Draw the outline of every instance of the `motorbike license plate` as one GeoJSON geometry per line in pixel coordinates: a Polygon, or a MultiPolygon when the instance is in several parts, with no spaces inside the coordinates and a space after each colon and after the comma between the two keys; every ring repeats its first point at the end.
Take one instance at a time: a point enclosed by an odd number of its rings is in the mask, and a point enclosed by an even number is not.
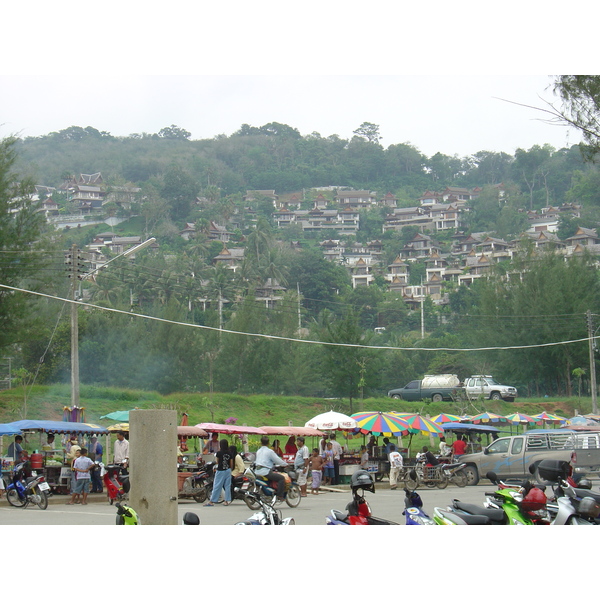
{"type": "Polygon", "coordinates": [[[45,482],[41,482],[39,485],[39,489],[42,491],[48,491],[50,488],[49,484],[45,482]]]}
{"type": "Polygon", "coordinates": [[[243,491],[247,490],[249,486],[249,482],[247,481],[245,481],[242,485],[241,490],[243,491]]]}

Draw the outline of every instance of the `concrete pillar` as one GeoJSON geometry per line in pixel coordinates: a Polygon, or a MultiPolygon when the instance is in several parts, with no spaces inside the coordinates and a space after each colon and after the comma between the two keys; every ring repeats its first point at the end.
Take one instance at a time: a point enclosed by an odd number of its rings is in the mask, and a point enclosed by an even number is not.
{"type": "Polygon", "coordinates": [[[130,483],[129,504],[139,515],[142,525],[176,525],[178,521],[177,497],[178,493],[177,472],[177,412],[173,410],[142,410],[130,411],[130,434],[129,438],[130,472],[130,483]]]}

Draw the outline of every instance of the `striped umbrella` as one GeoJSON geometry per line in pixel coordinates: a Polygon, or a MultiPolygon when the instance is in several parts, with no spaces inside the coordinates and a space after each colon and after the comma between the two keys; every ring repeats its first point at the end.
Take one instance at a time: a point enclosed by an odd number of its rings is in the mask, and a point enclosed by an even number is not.
{"type": "Polygon", "coordinates": [[[397,436],[403,435],[407,433],[409,429],[408,423],[403,419],[396,415],[379,411],[368,411],[352,414],[351,418],[355,420],[361,433],[365,434],[369,433],[376,436],[386,434],[397,436]]]}
{"type": "Polygon", "coordinates": [[[566,418],[560,417],[559,416],[548,413],[544,411],[538,415],[534,415],[534,418],[541,421],[555,422],[559,422],[566,421],[566,418]]]}
{"type": "Polygon", "coordinates": [[[493,422],[507,422],[507,418],[501,415],[489,412],[485,412],[471,417],[471,422],[476,424],[480,423],[493,422]]]}
{"type": "Polygon", "coordinates": [[[432,422],[440,424],[454,422],[461,422],[461,417],[456,415],[444,413],[441,413],[431,418],[432,422]]]}
{"type": "Polygon", "coordinates": [[[440,435],[444,433],[443,427],[429,419],[415,413],[414,415],[405,417],[404,420],[409,424],[409,428],[410,433],[415,433],[420,432],[424,434],[440,435]]]}
{"type": "Polygon", "coordinates": [[[521,413],[517,412],[510,415],[507,415],[506,418],[510,423],[516,423],[521,424],[534,423],[538,421],[537,418],[521,413]]]}

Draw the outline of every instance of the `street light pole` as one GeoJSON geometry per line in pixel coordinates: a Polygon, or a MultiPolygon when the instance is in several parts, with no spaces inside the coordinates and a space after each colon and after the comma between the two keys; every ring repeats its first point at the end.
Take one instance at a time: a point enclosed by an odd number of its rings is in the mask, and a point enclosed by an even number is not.
{"type": "Polygon", "coordinates": [[[82,281],[90,277],[118,258],[130,256],[152,244],[157,240],[154,237],[149,239],[117,255],[99,267],[81,276],[78,274],[79,258],[79,253],[76,245],[72,245],[72,266],[71,275],[73,280],[72,285],[71,324],[71,406],[78,406],[80,397],[79,360],[78,337],[78,322],[77,287],[78,281],[82,281]]]}

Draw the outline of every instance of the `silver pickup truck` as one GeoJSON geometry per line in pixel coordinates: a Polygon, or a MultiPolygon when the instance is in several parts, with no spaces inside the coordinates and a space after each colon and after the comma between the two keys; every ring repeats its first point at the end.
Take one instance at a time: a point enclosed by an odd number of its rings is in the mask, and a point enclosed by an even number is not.
{"type": "MultiPolygon", "coordinates": [[[[457,457],[458,461],[467,465],[463,472],[467,475],[469,485],[475,485],[490,471],[495,472],[500,479],[517,478],[522,479],[531,475],[529,468],[532,464],[535,468],[541,460],[550,459],[571,461],[576,474],[591,475],[600,473],[600,432],[561,430],[533,430],[520,435],[498,438],[480,452],[457,457]]],[[[536,470],[536,477],[541,480],[536,470]]]]}

